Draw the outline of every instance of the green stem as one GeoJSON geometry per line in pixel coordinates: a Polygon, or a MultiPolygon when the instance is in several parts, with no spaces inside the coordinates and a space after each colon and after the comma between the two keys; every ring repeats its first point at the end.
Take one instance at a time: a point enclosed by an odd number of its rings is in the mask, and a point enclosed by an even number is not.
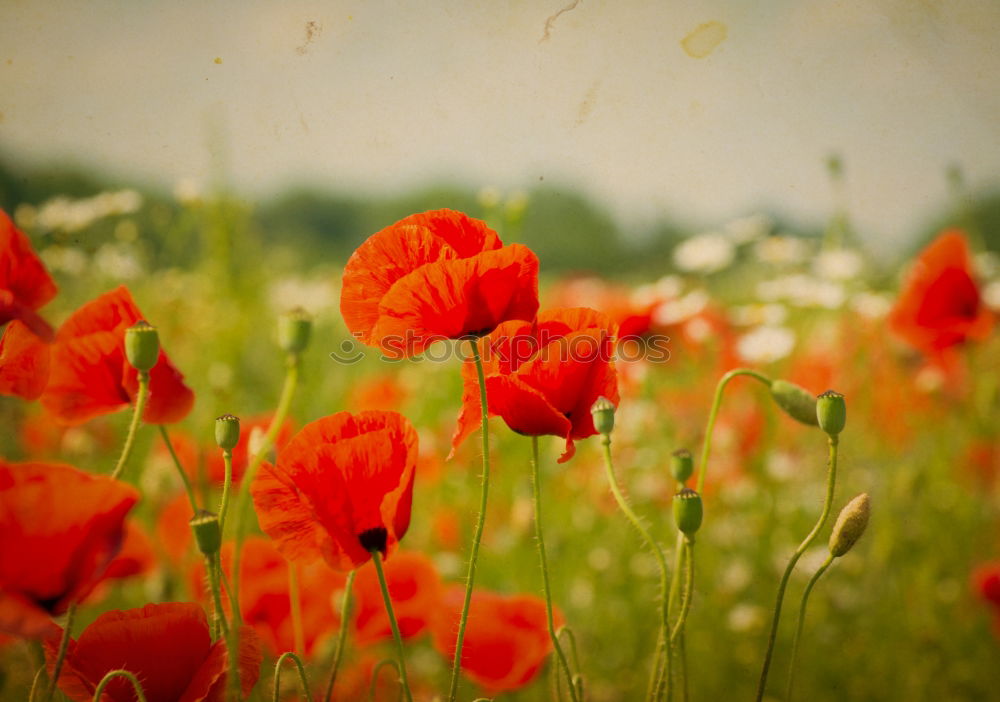
{"type": "Polygon", "coordinates": [[[146,697],[142,687],[139,681],[135,675],[129,671],[124,669],[118,669],[107,672],[101,680],[95,690],[92,700],[95,702],[101,702],[105,687],[114,679],[120,677],[125,678],[130,681],[134,690],[138,702],[146,702],[146,697]]]}
{"type": "Polygon", "coordinates": [[[531,436],[532,450],[532,474],[534,505],[534,517],[538,549],[542,572],[543,592],[545,601],[548,631],[561,666],[564,671],[573,702],[579,702],[571,670],[565,654],[562,648],[555,628],[546,554],[543,533],[541,507],[538,440],[536,436],[531,436]]]}
{"type": "MultiPolygon", "coordinates": [[[[370,702],[376,702],[376,697],[378,678],[383,667],[389,665],[395,669],[397,674],[397,680],[401,680],[400,666],[394,659],[382,659],[373,667],[369,689],[369,698],[370,702]]],[[[402,687],[401,689],[400,699],[402,699],[402,687]]]]}
{"type": "Polygon", "coordinates": [[[786,689],[785,702],[791,702],[794,679],[794,674],[799,645],[803,629],[808,599],[812,590],[817,582],[830,566],[835,558],[831,553],[808,582],[803,593],[796,630],[793,642],[786,689]]]}
{"type": "Polygon", "coordinates": [[[227,650],[229,674],[227,678],[227,682],[229,689],[229,696],[233,699],[240,700],[240,688],[238,658],[238,644],[234,638],[235,632],[229,625],[224,612],[221,596],[220,569],[218,553],[213,556],[206,556],[206,567],[209,573],[210,583],[217,621],[219,622],[227,650]]]}
{"type": "Polygon", "coordinates": [[[219,516],[220,531],[224,530],[230,497],[233,469],[233,461],[231,449],[223,449],[224,469],[224,479],[223,490],[220,503],[219,516]]]}
{"type": "Polygon", "coordinates": [[[330,702],[338,671],[345,647],[349,616],[350,612],[351,596],[356,571],[352,570],[347,577],[340,613],[340,626],[334,656],[331,667],[331,674],[323,702],[330,702]]]}
{"type": "MultiPolygon", "coordinates": [[[[685,558],[684,539],[684,534],[678,530],[674,553],[674,566],[672,573],[668,598],[668,612],[672,617],[680,592],[680,575],[683,571],[685,558]]],[[[656,700],[660,700],[666,691],[668,702],[673,697],[672,679],[673,647],[666,641],[665,654],[665,677],[658,682],[655,695],[656,700]]],[[[669,628],[664,638],[669,639],[669,628]]]]}
{"type": "Polygon", "coordinates": [[[767,647],[756,696],[756,702],[761,702],[764,695],[770,666],[773,653],[785,590],[790,576],[798,561],[816,537],[826,522],[830,512],[834,495],[839,441],[837,437],[828,437],[829,449],[829,463],[826,494],[821,515],[812,530],[794,552],[780,580],[773,613],[767,647]]]}
{"type": "Polygon", "coordinates": [[[34,702],[36,693],[39,688],[39,684],[45,671],[45,665],[43,660],[41,667],[40,665],[33,678],[32,683],[29,691],[28,702],[34,702]]]}
{"type": "Polygon", "coordinates": [[[273,702],[279,702],[281,667],[285,659],[291,659],[294,663],[296,667],[302,689],[303,699],[307,700],[311,699],[310,688],[305,668],[300,657],[295,652],[284,652],[277,660],[275,667],[272,698],[273,702]]]}
{"type": "Polygon", "coordinates": [[[135,438],[149,394],[149,373],[140,371],[138,375],[138,390],[132,418],[121,454],[111,476],[114,480],[120,478],[132,451],[135,438]]]}
{"type": "MultiPolygon", "coordinates": [[[[668,611],[668,592],[667,565],[663,550],[642,524],[639,518],[631,508],[620,489],[615,475],[610,447],[611,441],[610,435],[604,435],[602,442],[606,473],[612,493],[619,507],[652,551],[658,562],[660,573],[660,587],[661,613],[660,622],[661,632],[666,632],[669,626],[668,611]]],[[[659,672],[655,658],[651,675],[655,678],[659,672]]]]}
{"type": "Polygon", "coordinates": [[[693,543],[690,539],[685,539],[685,548],[686,554],[685,561],[686,565],[685,570],[685,583],[681,605],[681,609],[670,635],[670,644],[673,645],[683,633],[685,623],[690,609],[693,590],[694,565],[693,558],[694,552],[693,543]]]}
{"type": "MultiPolygon", "coordinates": [[[[571,658],[573,666],[572,667],[578,670],[580,669],[579,658],[577,649],[576,638],[574,634],[570,628],[564,625],[557,630],[557,637],[560,637],[565,633],[569,639],[570,645],[571,658]]],[[[577,687],[577,693],[580,699],[584,699],[583,684],[583,680],[581,675],[578,674],[574,676],[574,680],[577,687]]]]}
{"type": "Polygon", "coordinates": [[[300,591],[297,565],[291,561],[286,561],[287,565],[291,621],[292,619],[293,640],[296,651],[305,656],[305,647],[301,605],[301,596],[300,591]]]}
{"type": "Polygon", "coordinates": [[[159,429],[162,437],[180,477],[190,502],[193,514],[197,514],[199,510],[194,492],[190,480],[181,463],[177,455],[170,439],[165,425],[159,424],[159,429]]]}
{"type": "Polygon", "coordinates": [[[77,603],[73,601],[67,610],[66,616],[66,620],[59,646],[51,677],[44,698],[44,702],[49,702],[52,698],[59,680],[71,637],[71,633],[76,613],[77,603]]]}
{"type": "Polygon", "coordinates": [[[394,639],[396,644],[399,663],[399,676],[407,702],[414,702],[408,683],[402,637],[398,625],[387,586],[381,561],[383,555],[375,548],[371,553],[377,574],[387,615],[389,619],[394,639]]]}
{"type": "Polygon", "coordinates": [[[461,668],[462,652],[474,582],[479,550],[485,523],[489,485],[490,465],[488,423],[488,407],[485,374],[479,349],[478,339],[471,339],[470,343],[478,378],[480,393],[482,445],[483,459],[482,482],[479,513],[474,533],[466,582],[466,587],[457,636],[448,698],[449,702],[456,702],[461,668]]]}

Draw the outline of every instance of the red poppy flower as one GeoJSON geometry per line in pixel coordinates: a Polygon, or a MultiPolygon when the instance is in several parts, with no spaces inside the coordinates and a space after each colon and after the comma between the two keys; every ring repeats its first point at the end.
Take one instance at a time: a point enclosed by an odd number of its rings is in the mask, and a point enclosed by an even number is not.
{"type": "Polygon", "coordinates": [[[16,319],[23,321],[35,334],[44,340],[51,341],[53,334],[52,329],[35,311],[47,303],[56,295],[57,287],[40,260],[34,252],[28,239],[15,225],[4,211],[0,209],[0,325],[16,319]]]}
{"type": "Polygon", "coordinates": [[[116,580],[122,580],[149,573],[156,566],[156,559],[151,538],[135,520],[128,520],[125,524],[124,534],[121,549],[108,565],[100,581],[86,598],[88,603],[100,602],[108,593],[110,582],[116,580]]]}
{"type": "Polygon", "coordinates": [[[978,287],[974,279],[968,248],[964,235],[960,230],[952,229],[944,232],[921,253],[905,281],[903,290],[889,316],[890,327],[902,338],[918,349],[929,355],[935,355],[948,348],[970,340],[978,340],[988,337],[994,321],[986,305],[982,303],[978,287]]]}
{"type": "MultiPolygon", "coordinates": [[[[612,359],[614,348],[612,325],[606,315],[587,308],[558,308],[541,313],[535,323],[513,321],[502,324],[487,337],[483,356],[489,414],[501,416],[512,430],[527,436],[554,435],[566,438],[566,449],[559,461],[564,463],[575,454],[574,439],[582,439],[596,434],[590,409],[596,398],[604,396],[617,406],[619,399],[615,369],[612,359]]],[[[469,358],[463,365],[463,405],[452,441],[452,455],[459,444],[480,425],[481,409],[477,375],[473,361],[469,358]]]]}
{"type": "MultiPolygon", "coordinates": [[[[239,441],[232,451],[233,461],[233,483],[239,482],[248,464],[250,441],[255,434],[266,433],[274,414],[266,414],[248,418],[240,422],[241,428],[239,441]]],[[[220,451],[214,443],[206,453],[206,471],[208,479],[213,483],[220,485],[224,482],[225,474],[224,460],[220,451]]],[[[294,433],[294,423],[290,420],[286,420],[279,429],[274,443],[275,449],[280,452],[281,448],[287,443],[294,433]]]]}
{"type": "MultiPolygon", "coordinates": [[[[143,318],[126,287],[121,286],[78,309],[59,329],[53,346],[49,384],[41,398],[42,405],[63,424],[79,424],[96,416],[122,410],[132,403],[138,390],[138,373],[127,361],[124,351],[125,330],[143,318]]],[[[177,371],[161,348],[157,364],[150,372],[150,396],[143,415],[144,422],[158,424],[178,422],[186,416],[194,402],[193,392],[183,383],[183,375],[177,371]]]]}
{"type": "Polygon", "coordinates": [[[981,566],[974,571],[972,578],[973,585],[975,590],[980,597],[994,606],[1000,613],[1000,562],[988,564],[981,566]]]}
{"type": "MultiPolygon", "coordinates": [[[[401,634],[406,639],[414,638],[424,632],[429,625],[431,615],[438,607],[443,590],[441,581],[433,562],[425,555],[415,552],[399,552],[393,559],[385,563],[384,572],[390,596],[401,634]]],[[[353,639],[360,647],[392,638],[391,624],[385,610],[381,589],[374,566],[368,564],[358,570],[353,590],[355,597],[353,620],[353,639]]]]}
{"type": "Polygon", "coordinates": [[[276,541],[280,551],[291,560],[314,560],[320,557],[337,570],[351,570],[369,561],[372,549],[390,555],[409,526],[414,472],[418,453],[416,432],[403,416],[393,412],[367,411],[357,415],[341,412],[307,424],[279,453],[276,467],[265,463],[250,488],[261,528],[276,541]]]}
{"type": "MultiPolygon", "coordinates": [[[[240,592],[241,612],[244,622],[253,627],[264,647],[273,655],[295,650],[289,591],[288,562],[275,547],[271,540],[263,537],[250,537],[244,543],[240,566],[240,592]]],[[[299,587],[305,648],[304,655],[312,655],[323,642],[338,631],[340,597],[346,578],[343,574],[333,571],[320,561],[313,564],[298,566],[299,587]]],[[[207,601],[204,561],[198,560],[191,572],[192,590],[207,601]]],[[[233,543],[227,542],[223,547],[220,555],[223,571],[231,578],[233,543]]],[[[224,607],[228,607],[228,601],[223,600],[224,607]]]]}
{"type": "Polygon", "coordinates": [[[195,555],[192,548],[193,536],[190,525],[190,520],[193,515],[192,510],[188,496],[183,492],[178,494],[161,507],[155,526],[157,545],[169,562],[175,566],[182,566],[188,557],[195,555]]]}
{"type": "Polygon", "coordinates": [[[349,330],[363,343],[381,348],[393,357],[409,357],[421,353],[435,341],[488,333],[505,320],[533,318],[538,308],[537,278],[538,258],[521,244],[503,246],[498,236],[481,221],[455,211],[445,209],[412,215],[372,235],[355,251],[345,267],[340,308],[349,330]]]}
{"type": "Polygon", "coordinates": [[[52,626],[48,616],[60,614],[90,591],[121,547],[125,516],[138,500],[138,492],[128,485],[104,476],[91,475],[68,465],[41,463],[12,464],[0,461],[0,620],[0,631],[31,637],[46,635],[52,626]]]}
{"type": "MultiPolygon", "coordinates": [[[[541,598],[526,594],[507,596],[483,590],[473,590],[462,653],[462,672],[491,693],[518,690],[534,680],[552,649],[551,639],[548,632],[545,603],[541,598]]],[[[450,660],[454,657],[456,637],[464,595],[464,588],[455,585],[446,591],[442,606],[432,621],[431,634],[434,647],[450,660]]],[[[564,620],[557,610],[555,616],[557,628],[564,620]]]]}
{"type": "Polygon", "coordinates": [[[49,376],[50,359],[49,346],[25,324],[19,320],[13,320],[5,329],[0,340],[0,394],[18,396],[27,400],[36,400],[44,390],[49,376]]]}
{"type": "MultiPolygon", "coordinates": [[[[193,603],[146,604],[138,609],[109,611],[101,615],[81,633],[79,639],[70,641],[58,686],[73,702],[90,702],[101,679],[111,670],[126,669],[133,673],[141,683],[148,702],[224,702],[229,663],[224,639],[212,642],[206,616],[201,606],[193,603]]],[[[245,626],[240,630],[238,660],[240,685],[244,699],[248,696],[259,677],[262,656],[252,628],[245,626]]],[[[105,695],[112,702],[132,702],[136,699],[130,682],[119,678],[108,684],[105,695]]],[[[51,639],[45,642],[46,659],[51,673],[59,641],[51,639]]]]}

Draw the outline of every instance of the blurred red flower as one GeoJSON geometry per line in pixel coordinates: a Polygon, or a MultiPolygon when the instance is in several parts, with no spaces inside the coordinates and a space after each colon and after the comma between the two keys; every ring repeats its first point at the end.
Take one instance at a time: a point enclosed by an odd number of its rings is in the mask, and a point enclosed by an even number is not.
{"type": "Polygon", "coordinates": [[[176,567],[182,566],[189,557],[193,556],[195,552],[191,549],[193,538],[190,523],[193,513],[188,496],[183,491],[172,498],[161,507],[155,525],[155,533],[158,547],[169,562],[176,567]]]}
{"type": "MultiPolygon", "coordinates": [[[[534,323],[517,321],[506,322],[488,335],[482,351],[490,416],[501,416],[513,431],[529,436],[554,435],[566,438],[566,449],[558,462],[565,462],[575,454],[574,439],[582,439],[596,434],[590,409],[596,398],[604,396],[617,406],[619,399],[614,362],[614,332],[608,316],[587,308],[559,308],[542,312],[534,323]]],[[[472,359],[467,359],[462,368],[464,385],[462,406],[452,444],[452,455],[459,444],[478,427],[481,420],[481,409],[477,373],[472,359]]]]}
{"type": "Polygon", "coordinates": [[[31,637],[46,636],[53,627],[48,615],[57,615],[88,594],[120,549],[124,534],[124,518],[138,500],[138,492],[127,484],[102,476],[91,475],[68,465],[49,463],[7,463],[0,460],[0,622],[0,631],[31,637]]]}
{"type": "Polygon", "coordinates": [[[122,580],[149,573],[156,567],[156,557],[151,538],[135,519],[131,519],[125,522],[124,536],[121,549],[108,565],[97,585],[86,598],[88,603],[100,602],[108,593],[108,586],[115,580],[122,580]]]}
{"type": "Polygon", "coordinates": [[[24,323],[15,319],[6,327],[0,340],[0,395],[11,395],[18,396],[26,400],[36,400],[42,393],[49,378],[50,358],[49,345],[38,336],[24,323]]]}
{"type": "MultiPolygon", "coordinates": [[[[115,412],[128,407],[134,399],[138,389],[138,373],[126,360],[124,350],[125,330],[143,318],[126,287],[122,286],[79,308],[59,329],[53,346],[49,384],[41,397],[42,404],[59,421],[66,424],[78,424],[100,415],[115,412]]],[[[150,372],[150,397],[143,416],[144,422],[157,424],[178,422],[187,415],[194,402],[194,394],[183,382],[183,375],[177,371],[161,348],[157,364],[150,372]]]]}
{"type": "Polygon", "coordinates": [[[981,565],[973,573],[972,580],[973,586],[977,594],[984,600],[992,605],[1000,612],[1000,562],[981,565]]]}
{"type": "MultiPolygon", "coordinates": [[[[438,607],[443,590],[442,583],[432,560],[419,552],[401,552],[385,563],[384,572],[393,607],[403,639],[415,638],[425,631],[429,625],[431,615],[438,607]]],[[[385,610],[383,599],[375,568],[369,563],[358,570],[354,586],[353,639],[358,646],[364,646],[392,638],[390,622],[385,610]]]]}
{"type": "Polygon", "coordinates": [[[0,209],[0,326],[12,320],[21,320],[36,335],[47,341],[52,341],[53,329],[36,312],[56,295],[57,287],[40,260],[34,252],[28,239],[15,225],[4,211],[0,209]]]}
{"type": "MultiPolygon", "coordinates": [[[[206,616],[200,605],[192,603],[146,604],[138,609],[109,611],[101,615],[81,633],[79,639],[70,641],[58,685],[73,702],[91,702],[96,687],[107,672],[117,669],[127,669],[142,683],[147,702],[224,702],[229,661],[224,639],[212,642],[206,616]]],[[[239,676],[243,697],[247,697],[259,678],[262,657],[253,629],[244,625],[239,634],[239,676]]],[[[105,689],[106,698],[114,702],[134,702],[136,698],[131,683],[120,678],[111,682],[105,689]]],[[[46,660],[51,674],[58,645],[58,640],[49,639],[45,644],[46,660]]]]}
{"type": "Polygon", "coordinates": [[[483,223],[460,212],[444,209],[411,215],[372,235],[355,251],[345,267],[341,298],[341,312],[350,331],[363,343],[381,348],[385,353],[397,358],[419,355],[434,341],[486,334],[506,320],[534,318],[538,305],[538,258],[522,244],[503,246],[497,234],[483,223]]]}
{"type": "Polygon", "coordinates": [[[414,473],[418,453],[416,432],[405,417],[394,412],[368,411],[353,415],[344,411],[309,423],[291,439],[278,456],[277,465],[264,464],[251,489],[261,528],[276,541],[278,549],[291,560],[314,560],[321,557],[333,568],[346,571],[356,568],[370,559],[372,549],[389,556],[409,527],[414,473]]]}
{"type": "Polygon", "coordinates": [[[909,343],[926,354],[934,356],[948,348],[970,340],[979,340],[987,337],[991,331],[993,319],[986,305],[982,303],[974,277],[964,232],[953,228],[942,233],[921,253],[907,277],[902,291],[889,316],[889,324],[892,330],[909,343]]]}
{"type": "MultiPolygon", "coordinates": [[[[553,647],[548,633],[545,604],[541,598],[526,594],[507,596],[483,590],[473,590],[465,639],[462,652],[462,672],[492,694],[515,690],[526,686],[537,676],[553,647]]],[[[432,621],[431,632],[434,647],[450,660],[454,657],[456,636],[465,589],[454,585],[446,591],[442,606],[432,621]]],[[[555,617],[557,627],[563,623],[563,616],[556,610],[555,617]]]]}

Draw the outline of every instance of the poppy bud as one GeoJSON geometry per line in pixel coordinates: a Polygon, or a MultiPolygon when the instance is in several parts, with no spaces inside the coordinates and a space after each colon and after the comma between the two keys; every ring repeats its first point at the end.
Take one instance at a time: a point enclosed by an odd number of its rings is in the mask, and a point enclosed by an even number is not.
{"type": "Polygon", "coordinates": [[[614,428],[615,406],[606,398],[601,395],[593,404],[591,408],[591,413],[593,417],[594,426],[597,432],[603,435],[609,435],[614,428]]]}
{"type": "Polygon", "coordinates": [[[289,353],[300,353],[305,349],[309,341],[312,325],[311,317],[301,308],[297,308],[282,315],[279,320],[278,340],[280,348],[289,353]]]}
{"type": "Polygon", "coordinates": [[[198,547],[202,554],[209,556],[216,554],[221,549],[222,536],[218,516],[206,510],[200,510],[189,522],[194,533],[198,547]]]}
{"type": "Polygon", "coordinates": [[[703,507],[700,495],[695,491],[689,488],[684,488],[674,496],[672,505],[674,519],[679,530],[689,538],[693,537],[700,527],[703,519],[703,507]]]}
{"type": "Polygon", "coordinates": [[[239,418],[231,414],[226,414],[217,418],[215,422],[215,438],[218,446],[225,450],[232,450],[237,444],[240,437],[240,422],[239,418]]]}
{"type": "Polygon", "coordinates": [[[869,521],[870,511],[870,498],[865,492],[854,498],[842,509],[833,527],[829,543],[830,553],[835,557],[841,557],[849,551],[863,534],[869,521]]]}
{"type": "Polygon", "coordinates": [[[134,368],[141,372],[149,372],[156,364],[159,357],[159,342],[157,329],[144,320],[140,320],[125,331],[125,350],[128,361],[134,368]]]}
{"type": "Polygon", "coordinates": [[[817,410],[817,400],[810,392],[798,385],[785,380],[778,379],[771,382],[770,390],[772,397],[777,405],[789,416],[802,423],[814,426],[818,425],[817,410]]]}
{"type": "Polygon", "coordinates": [[[692,476],[694,467],[692,455],[688,449],[680,449],[672,452],[670,468],[673,477],[677,482],[683,484],[692,476]]]}
{"type": "Polygon", "coordinates": [[[843,395],[833,390],[828,390],[817,397],[816,412],[818,423],[821,429],[831,437],[836,437],[842,432],[846,423],[846,405],[843,395]]]}

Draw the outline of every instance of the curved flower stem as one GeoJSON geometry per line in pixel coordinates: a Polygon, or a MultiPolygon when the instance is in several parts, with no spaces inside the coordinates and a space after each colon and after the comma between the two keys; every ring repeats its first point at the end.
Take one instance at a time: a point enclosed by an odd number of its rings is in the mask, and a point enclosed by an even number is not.
{"type": "Polygon", "coordinates": [[[52,699],[60,677],[62,668],[68,648],[77,607],[77,603],[73,601],[67,609],[66,620],[53,669],[43,700],[48,702],[52,699]]]}
{"type": "Polygon", "coordinates": [[[138,389],[132,418],[123,448],[117,463],[111,475],[114,480],[120,478],[131,454],[135,438],[149,394],[149,373],[140,371],[138,375],[138,389]]]}
{"type": "Polygon", "coordinates": [[[293,640],[296,651],[305,656],[305,649],[303,623],[302,619],[301,598],[297,564],[290,560],[286,560],[288,576],[288,582],[290,602],[290,613],[292,622],[293,636],[293,640]]]}
{"type": "Polygon", "coordinates": [[[793,642],[786,689],[785,702],[791,702],[793,688],[795,668],[799,645],[803,629],[808,599],[815,584],[831,565],[835,557],[830,554],[806,585],[801,601],[798,620],[793,642]]]}
{"type": "Polygon", "coordinates": [[[448,698],[449,702],[456,702],[461,668],[461,658],[471,599],[479,550],[485,523],[489,486],[490,464],[488,424],[488,407],[485,377],[478,339],[472,338],[470,343],[477,373],[480,392],[483,463],[482,482],[479,513],[474,533],[466,582],[466,587],[457,636],[448,698]]]}
{"type": "Polygon", "coordinates": [[[158,425],[161,435],[175,466],[183,484],[194,514],[198,512],[198,508],[196,499],[191,482],[180,461],[177,455],[170,439],[165,424],[158,425]]]}
{"type": "MultiPolygon", "coordinates": [[[[561,637],[565,633],[569,639],[570,643],[571,658],[573,665],[572,667],[578,670],[580,669],[579,659],[577,649],[576,638],[571,629],[564,625],[558,629],[556,633],[557,637],[561,637]]],[[[577,693],[580,699],[584,699],[583,677],[579,674],[575,674],[574,679],[577,689],[577,693]]]]}
{"type": "MultiPolygon", "coordinates": [[[[642,524],[639,518],[629,505],[618,485],[614,470],[610,445],[611,443],[610,435],[603,435],[602,442],[606,472],[611,491],[619,507],[652,551],[658,562],[660,573],[660,585],[661,615],[660,620],[661,634],[664,638],[669,625],[668,614],[668,592],[667,565],[663,550],[642,524]]],[[[655,658],[651,675],[655,678],[658,674],[659,667],[655,658]]]]}
{"type": "Polygon", "coordinates": [[[272,698],[273,702],[278,702],[279,698],[281,667],[283,663],[286,659],[291,659],[294,663],[296,667],[302,689],[303,699],[308,701],[311,697],[307,674],[301,659],[295,652],[283,652],[276,662],[273,683],[273,693],[272,698]]]}
{"type": "Polygon", "coordinates": [[[46,665],[45,667],[44,660],[42,664],[38,669],[33,677],[32,684],[30,688],[28,698],[27,697],[28,702],[34,702],[36,693],[38,690],[40,681],[45,671],[46,665]]]}
{"type": "Polygon", "coordinates": [[[223,449],[224,471],[224,479],[223,490],[220,502],[219,513],[219,519],[220,531],[224,530],[230,497],[232,481],[233,467],[232,449],[223,449]]]}
{"type": "Polygon", "coordinates": [[[323,702],[330,702],[338,671],[345,647],[351,601],[351,597],[356,571],[352,570],[348,574],[344,589],[343,599],[340,612],[340,624],[334,657],[332,662],[330,677],[323,702]]]}
{"type": "MultiPolygon", "coordinates": [[[[396,671],[397,675],[397,679],[401,679],[400,667],[396,660],[390,659],[382,659],[373,667],[369,689],[369,701],[375,702],[377,689],[378,677],[381,671],[384,666],[391,665],[396,671]]],[[[400,699],[402,699],[403,695],[401,686],[400,691],[400,699]]]]}
{"type": "Polygon", "coordinates": [[[574,682],[573,675],[555,629],[547,562],[544,542],[541,511],[540,480],[538,441],[537,436],[531,436],[532,450],[532,475],[534,506],[534,517],[538,549],[542,572],[543,592],[545,601],[548,631],[560,664],[565,674],[570,693],[570,697],[573,702],[580,702],[574,682]]]}
{"type": "Polygon", "coordinates": [[[371,553],[377,574],[387,615],[389,619],[397,649],[399,663],[398,667],[401,684],[403,688],[407,702],[414,702],[408,683],[402,638],[394,612],[386,582],[381,561],[383,555],[375,548],[371,553]]]}
{"type": "Polygon", "coordinates": [[[780,580],[772,617],[768,642],[756,696],[756,702],[761,702],[764,696],[769,669],[773,653],[785,590],[790,576],[797,562],[814,540],[826,522],[830,512],[834,495],[839,441],[837,437],[830,436],[828,440],[829,446],[829,464],[825,499],[821,515],[814,527],[792,555],[780,580]]]}
{"type": "Polygon", "coordinates": [[[95,690],[92,700],[95,702],[100,702],[105,688],[113,679],[121,677],[130,681],[134,690],[138,702],[146,702],[146,696],[140,683],[134,674],[127,670],[123,669],[117,669],[108,672],[101,680],[95,690]]]}

